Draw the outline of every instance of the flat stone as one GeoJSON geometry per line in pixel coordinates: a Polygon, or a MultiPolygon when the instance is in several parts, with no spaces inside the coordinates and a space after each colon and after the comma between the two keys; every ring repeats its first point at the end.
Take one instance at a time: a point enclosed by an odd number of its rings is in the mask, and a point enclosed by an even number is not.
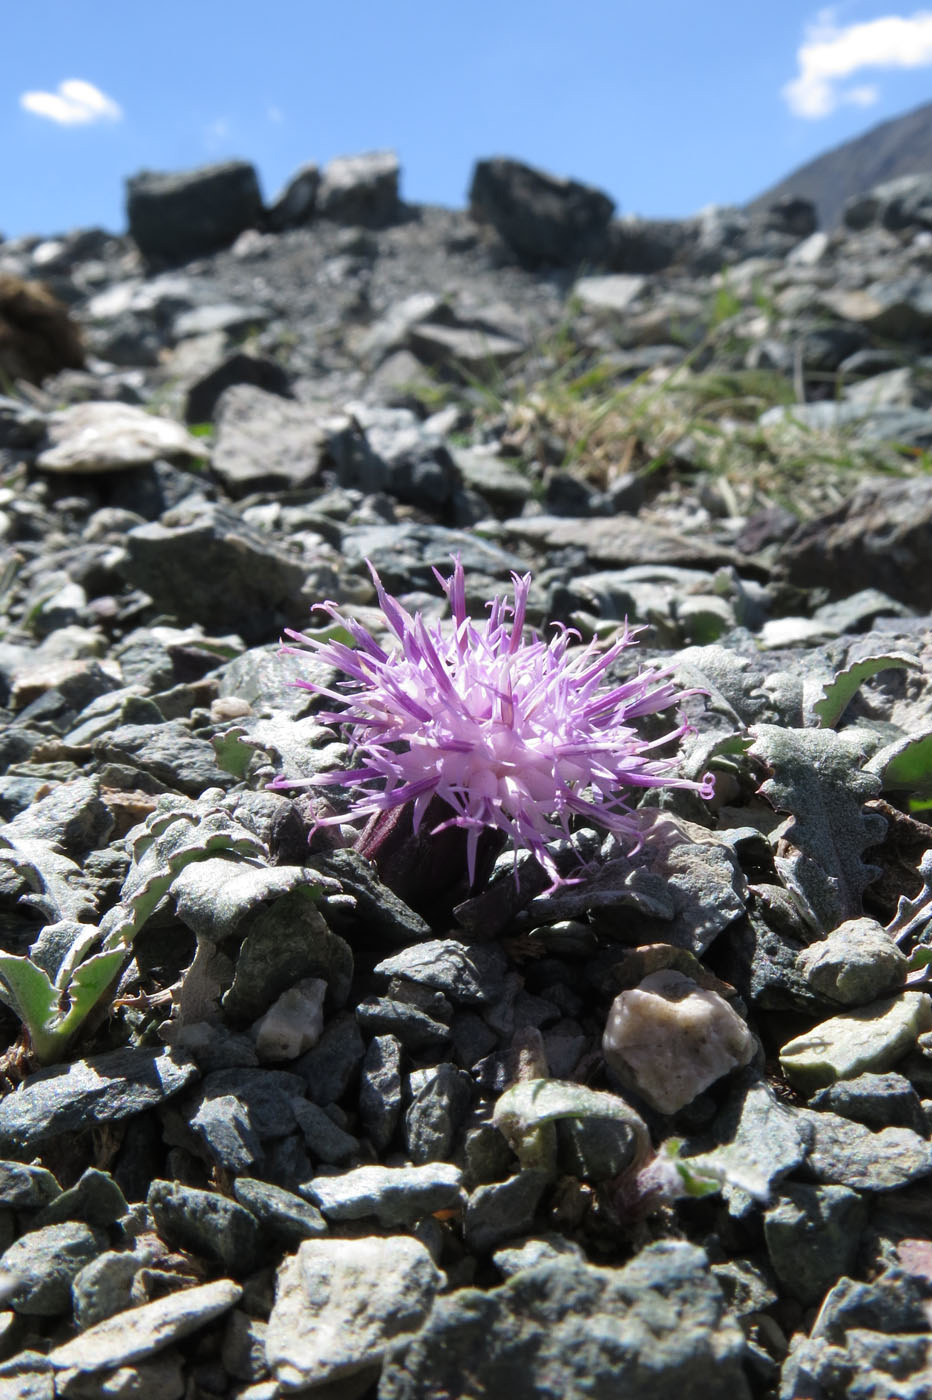
{"type": "Polygon", "coordinates": [[[291,1192],[269,1183],[240,1176],[234,1183],[233,1188],[235,1199],[254,1215],[273,1236],[288,1246],[296,1246],[305,1240],[327,1234],[328,1227],[322,1215],[313,1205],[291,1192]]]}
{"type": "Polygon", "coordinates": [[[705,544],[695,535],[688,538],[634,516],[595,517],[583,520],[550,515],[511,518],[502,526],[509,536],[540,548],[550,549],[581,548],[593,562],[612,568],[625,568],[636,565],[657,564],[712,568],[737,561],[730,551],[705,544]]]}
{"type": "Polygon", "coordinates": [[[849,1080],[840,1080],[817,1092],[809,1101],[808,1107],[818,1111],[828,1111],[850,1119],[874,1130],[879,1130],[892,1126],[909,1128],[923,1135],[928,1131],[920,1097],[908,1079],[902,1074],[889,1072],[885,1074],[866,1073],[849,1080]]]}
{"type": "Polygon", "coordinates": [[[642,293],[648,284],[645,276],[625,274],[613,274],[601,276],[587,276],[579,279],[574,283],[571,295],[578,300],[583,310],[610,318],[625,312],[642,293]]]}
{"type": "Polygon", "coordinates": [[[53,445],[39,454],[36,464],[43,470],[59,474],[83,475],[101,472],[116,472],[147,465],[160,458],[183,456],[189,458],[203,458],[204,446],[180,424],[131,405],[116,403],[93,402],[73,405],[50,416],[48,433],[53,445]]]}
{"type": "Polygon", "coordinates": [[[461,1170],[451,1164],[433,1163],[428,1165],[407,1167],[365,1166],[334,1176],[319,1175],[301,1189],[303,1194],[318,1207],[326,1218],[331,1221],[358,1220],[373,1217],[387,1228],[410,1225],[438,1210],[459,1209],[463,1202],[461,1170]]]}
{"type": "Polygon", "coordinates": [[[831,1018],[785,1044],[780,1053],[781,1065],[792,1084],[808,1095],[838,1079],[851,1079],[866,1071],[882,1072],[890,1068],[914,1046],[918,1035],[932,1028],[932,1001],[926,992],[907,991],[894,998],[876,1002],[845,1015],[831,1018]]]}
{"type": "Polygon", "coordinates": [[[22,1235],[0,1258],[0,1271],[14,1284],[9,1303],[17,1313],[43,1317],[54,1316],[71,1311],[71,1282],[85,1265],[106,1247],[106,1236],[77,1221],[45,1226],[22,1235]]]}
{"type": "Polygon", "coordinates": [[[439,990],[453,1002],[468,1005],[481,1005],[497,999],[507,964],[501,949],[493,944],[466,945],[451,938],[426,941],[404,949],[377,964],[373,971],[389,977],[397,976],[439,990]]]}
{"type": "Polygon", "coordinates": [[[242,1289],[230,1280],[224,1279],[196,1287],[175,1292],[139,1307],[126,1310],[89,1328],[74,1339],[54,1349],[50,1354],[50,1361],[56,1370],[75,1369],[84,1372],[108,1370],[149,1357],[190,1335],[232,1308],[242,1297],[242,1289]]]}
{"type": "Polygon", "coordinates": [[[891,1127],[875,1132],[838,1114],[799,1109],[811,1125],[814,1137],[806,1165],[818,1181],[842,1185],[861,1191],[892,1191],[932,1174],[932,1143],[909,1129],[891,1127]]]}
{"type": "Polygon", "coordinates": [[[84,1131],[92,1125],[119,1121],[155,1106],[174,1096],[200,1076],[196,1062],[190,1057],[169,1049],[159,1050],[125,1048],[36,1073],[0,1101],[0,1142],[8,1150],[31,1153],[50,1139],[84,1131]]]}
{"type": "Polygon", "coordinates": [[[275,1377],[286,1390],[320,1386],[337,1380],[378,1374],[378,1368],[388,1349],[422,1326],[443,1278],[420,1241],[405,1236],[306,1241],[279,1269],[276,1296],[266,1335],[266,1358],[275,1377]]]}
{"type": "Polygon", "coordinates": [[[211,466],[231,495],[240,496],[259,491],[303,489],[315,482],[322,472],[334,432],[319,411],[253,385],[239,384],[224,391],[217,408],[216,437],[211,454],[211,466]]]}

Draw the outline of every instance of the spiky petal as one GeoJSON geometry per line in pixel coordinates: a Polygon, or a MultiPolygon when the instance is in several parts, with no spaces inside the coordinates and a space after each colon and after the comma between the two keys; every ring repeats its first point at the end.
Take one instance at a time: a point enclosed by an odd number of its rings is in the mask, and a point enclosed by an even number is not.
{"type": "Polygon", "coordinates": [[[449,806],[451,817],[433,830],[456,826],[466,829],[469,878],[473,882],[478,838],[485,827],[503,831],[516,849],[528,849],[557,884],[562,883],[546,844],[569,833],[575,817],[597,824],[630,846],[639,844],[640,828],[631,804],[645,787],[668,786],[694,789],[706,798],[712,795],[712,775],[697,783],[676,775],[676,759],[655,757],[655,750],[676,741],[690,729],[687,720],[678,720],[664,737],[648,742],[638,736],[633,720],[669,708],[696,691],[677,691],[668,669],[644,673],[622,684],[606,684],[608,668],[636,639],[628,626],[610,646],[572,647],[579,635],[557,623],[549,642],[523,629],[531,577],[513,574],[513,598],[495,597],[483,622],[467,615],[464,571],[458,557],[449,579],[434,571],[449,603],[451,621],[434,624],[410,613],[384,589],[375,569],[369,564],[381,608],[395,641],[387,652],[358,621],[344,616],[332,601],[318,605],[352,636],[354,646],[289,631],[291,655],[309,649],[350,679],[346,696],[304,679],[295,683],[347,706],[319,717],[347,728],[360,766],[295,783],[282,777],[273,787],[338,785],[358,789],[349,814],[325,819],[334,823],[366,817],[411,802],[415,831],[435,795],[449,806]]]}

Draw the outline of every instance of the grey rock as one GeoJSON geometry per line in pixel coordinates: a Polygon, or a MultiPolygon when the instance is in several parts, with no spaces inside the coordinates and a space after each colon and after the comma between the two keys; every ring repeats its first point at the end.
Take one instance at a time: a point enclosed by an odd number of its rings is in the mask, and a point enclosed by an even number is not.
{"type": "Polygon", "coordinates": [[[764,1233],[771,1264],[784,1289],[806,1306],[818,1302],[831,1284],[852,1270],[857,1256],[860,1238],[867,1221],[867,1207],[857,1192],[841,1186],[812,1186],[784,1184],[775,1202],[764,1213],[764,1233]]]}
{"type": "Polygon", "coordinates": [[[239,1204],[214,1193],[184,1186],[172,1181],[156,1180],[150,1185],[148,1204],[160,1234],[169,1244],[190,1250],[217,1262],[234,1274],[245,1275],[257,1267],[265,1252],[265,1240],[256,1217],[239,1204]]]}
{"type": "Polygon", "coordinates": [[[187,389],[183,414],[185,423],[191,425],[213,422],[219,401],[226,392],[236,386],[250,386],[269,394],[290,398],[290,378],[282,366],[272,360],[237,351],[197,379],[187,389]]]}
{"type": "Polygon", "coordinates": [[[346,1013],[334,1018],[326,1027],[320,1041],[314,1048],[292,1064],[292,1072],[301,1076],[307,1086],[308,1097],[317,1104],[326,1105],[341,1100],[358,1072],[366,1052],[366,1047],[354,1015],[346,1013]]]}
{"type": "Polygon", "coordinates": [[[406,1049],[413,1051],[443,1043],[450,1038],[450,1027],[410,1002],[388,997],[367,997],[357,1005],[357,1017],[362,1030],[371,1035],[393,1034],[406,1049]]]}
{"type": "Polygon", "coordinates": [[[809,1108],[819,1111],[827,1111],[859,1123],[875,1131],[890,1127],[908,1128],[924,1137],[929,1131],[919,1095],[906,1077],[899,1073],[889,1072],[885,1074],[864,1073],[850,1080],[841,1080],[817,1092],[809,1101],[809,1108]]]}
{"type": "Polygon", "coordinates": [[[130,234],[145,257],[151,261],[180,263],[230,245],[243,230],[258,225],[262,214],[262,202],[255,170],[246,162],[233,161],[186,172],[172,173],[143,172],[127,181],[127,212],[130,234]]]}
{"type": "Polygon", "coordinates": [[[281,391],[242,381],[225,390],[216,407],[216,438],[211,451],[211,467],[231,495],[241,496],[260,491],[304,489],[318,481],[332,452],[334,440],[345,421],[282,397],[281,391]]]}
{"type": "Polygon", "coordinates": [[[372,931],[392,943],[407,946],[428,936],[430,932],[429,924],[380,881],[371,863],[353,849],[339,849],[322,856],[311,857],[314,867],[337,878],[345,892],[352,895],[357,903],[358,915],[372,931]]]}
{"type": "Polygon", "coordinates": [[[109,1173],[88,1167],[73,1187],[63,1192],[43,1209],[36,1218],[36,1225],[41,1226],[69,1221],[79,1221],[93,1227],[106,1227],[115,1223],[127,1212],[127,1203],[122,1191],[109,1173]]]}
{"type": "MultiPolygon", "coordinates": [[[[755,1173],[769,1191],[806,1160],[813,1134],[809,1118],[781,1103],[770,1085],[762,1081],[754,1080],[736,1085],[716,1117],[713,1133],[689,1140],[685,1153],[690,1158],[720,1147],[726,1149],[728,1157],[755,1173]]],[[[734,1211],[741,1214],[750,1201],[744,1192],[726,1185],[723,1193],[734,1211]]]]}
{"type": "Polygon", "coordinates": [[[183,1103],[183,1116],[217,1165],[236,1173],[247,1173],[262,1160],[264,1143],[286,1136],[295,1130],[295,1109],[304,1096],[304,1084],[299,1076],[269,1069],[231,1068],[212,1071],[183,1103]]]}
{"type": "Polygon", "coordinates": [[[462,1201],[461,1172],[452,1165],[436,1163],[422,1166],[402,1167],[365,1166],[334,1176],[319,1176],[302,1188],[302,1194],[314,1203],[329,1221],[359,1220],[375,1217],[383,1226],[392,1227],[410,1225],[435,1211],[459,1207],[462,1201]]]}
{"type": "Polygon", "coordinates": [[[895,991],[905,980],[909,961],[875,919],[860,918],[845,921],[825,939],[808,945],[796,958],[797,968],[812,991],[845,1005],[863,1006],[895,991]]]}
{"type": "Polygon", "coordinates": [[[412,350],[419,360],[428,365],[440,366],[447,372],[466,379],[475,374],[488,374],[490,368],[505,369],[520,357],[526,348],[523,341],[482,328],[420,323],[411,329],[408,340],[412,350]]]}
{"type": "Polygon", "coordinates": [[[99,780],[95,777],[81,777],[71,782],[61,783],[49,794],[30,804],[29,808],[7,824],[7,836],[19,832],[34,838],[51,841],[66,855],[74,859],[106,844],[114,825],[113,814],[101,799],[99,780]]]}
{"type": "Polygon", "coordinates": [[[496,944],[464,944],[451,938],[428,941],[405,949],[377,963],[374,971],[387,976],[397,976],[441,991],[453,1004],[484,1005],[497,998],[507,965],[503,950],[496,944]]]}
{"type": "Polygon", "coordinates": [[[356,1395],[376,1377],[386,1351],[423,1324],[443,1278],[423,1244],[411,1237],[399,1236],[332,1241],[307,1241],[279,1269],[275,1300],[266,1335],[266,1355],[271,1371],[285,1390],[309,1387],[317,1389],[331,1382],[358,1378],[360,1388],[349,1392],[356,1395]]]}
{"type": "Polygon", "coordinates": [[[131,1306],[133,1281],[143,1261],[133,1253],[107,1250],[84,1266],[73,1278],[71,1288],[75,1320],[80,1328],[85,1329],[131,1306]]]}
{"type": "Polygon", "coordinates": [[[159,724],[124,724],[112,729],[95,743],[95,752],[100,759],[107,762],[127,765],[149,775],[167,788],[197,797],[207,789],[226,786],[231,778],[218,767],[215,750],[207,741],[195,737],[181,721],[170,721],[159,724]]]}
{"type": "Polygon", "coordinates": [[[247,641],[266,641],[274,626],[272,615],[279,608],[291,607],[305,580],[306,568],[296,556],[286,554],[225,510],[204,505],[184,515],[182,524],[154,523],[136,527],[126,535],[126,555],[118,566],[129,583],[147,593],[160,607],[185,623],[209,616],[216,627],[240,629],[247,641]]]}
{"type": "Polygon", "coordinates": [[[176,341],[219,335],[230,338],[256,332],[264,326],[269,318],[269,312],[263,307],[257,305],[224,302],[205,304],[180,313],[174,319],[171,330],[172,339],[176,341]]]}
{"type": "Polygon", "coordinates": [[[373,1037],[366,1051],[360,1079],[359,1096],[359,1111],[362,1127],[377,1152],[383,1152],[390,1143],[401,1113],[402,1097],[401,1073],[403,1053],[401,1043],[394,1035],[379,1035],[373,1037]]]}
{"type": "Polygon", "coordinates": [[[562,179],[507,158],[480,160],[474,168],[469,197],[470,213],[479,221],[490,224],[510,248],[531,265],[546,263],[564,265],[597,258],[606,250],[609,222],[614,210],[613,201],[601,191],[568,179],[562,179]]]}
{"type": "Polygon", "coordinates": [[[320,169],[315,163],[309,162],[299,168],[269,205],[266,211],[266,222],[269,228],[277,232],[302,226],[310,222],[315,214],[317,193],[320,185],[320,169]]]}
{"type": "Polygon", "coordinates": [[[54,1316],[71,1311],[71,1282],[85,1265],[106,1247],[106,1235],[78,1222],[67,1222],[29,1231],[7,1249],[0,1260],[0,1269],[12,1279],[14,1286],[8,1302],[15,1312],[25,1315],[44,1317],[54,1316]]]}
{"type": "Polygon", "coordinates": [[[812,1145],[807,1162],[808,1168],[818,1181],[843,1185],[862,1191],[891,1191],[932,1174],[932,1144],[910,1129],[890,1127],[877,1132],[834,1113],[801,1109],[796,1112],[812,1126],[812,1145]]]}
{"type": "Polygon", "coordinates": [[[869,1400],[884,1400],[893,1394],[908,1400],[928,1400],[932,1351],[922,1296],[915,1280],[897,1270],[891,1270],[875,1283],[865,1283],[842,1277],[824,1300],[808,1338],[793,1347],[783,1367],[779,1392],[780,1400],[789,1400],[803,1388],[830,1386],[838,1394],[862,1394],[869,1400]]]}
{"type": "Polygon", "coordinates": [[[234,1183],[233,1188],[235,1199],[247,1209],[274,1238],[287,1246],[297,1246],[304,1240],[326,1234],[328,1227],[321,1214],[313,1205],[291,1192],[266,1182],[240,1176],[234,1183]]]}
{"type": "Polygon", "coordinates": [[[531,545],[550,549],[575,548],[584,549],[591,562],[615,569],[647,564],[680,566],[690,568],[711,568],[735,562],[728,551],[705,543],[695,536],[689,537],[640,518],[617,516],[584,520],[548,515],[528,515],[507,520],[504,525],[507,535],[531,545]]]}
{"type": "Polygon", "coordinates": [[[469,1074],[447,1063],[442,1063],[434,1070],[416,1071],[410,1077],[411,1101],[405,1115],[405,1137],[409,1159],[417,1166],[430,1162],[451,1160],[455,1138],[472,1102],[473,1084],[469,1074]]]}
{"type": "Polygon", "coordinates": [[[398,195],[399,163],[396,155],[388,150],[334,159],[325,165],[316,198],[316,211],[321,216],[341,223],[376,228],[384,227],[394,222],[401,212],[398,195]]]}
{"type": "Polygon", "coordinates": [[[221,1349],[221,1358],[225,1371],[237,1380],[252,1382],[264,1379],[268,1374],[265,1353],[267,1327],[265,1323],[235,1308],[228,1316],[221,1349]]]}
{"type": "Polygon", "coordinates": [[[927,611],[932,609],[932,591],[924,565],[932,536],[932,483],[922,478],[891,483],[880,477],[865,480],[841,506],[800,526],[784,547],[783,562],[799,583],[805,586],[826,586],[837,597],[841,578],[846,592],[871,585],[914,608],[927,611]]]}
{"type": "Polygon", "coordinates": [[[7,1095],[0,1104],[0,1141],[7,1149],[31,1155],[43,1143],[60,1136],[85,1130],[91,1125],[120,1121],[168,1100],[200,1076],[194,1059],[171,1050],[124,1048],[59,1067],[49,1068],[29,1077],[15,1092],[7,1095]]]}
{"type": "Polygon", "coordinates": [[[374,407],[363,403],[347,405],[347,411],[364,432],[366,451],[362,457],[357,453],[347,454],[337,474],[340,485],[366,490],[383,489],[401,501],[437,511],[446,507],[462,484],[459,472],[448,449],[441,439],[424,429],[409,410],[401,408],[374,407]]]}
{"type": "MultiPolygon", "coordinates": [[[[332,1005],[341,1006],[346,1002],[353,971],[353,956],[348,944],[329,929],[316,907],[299,886],[262,910],[251,919],[237,959],[233,984],[223,998],[223,1007],[231,1019],[253,1022],[286,990],[305,979],[320,979],[328,985],[328,1000],[332,1005]]],[[[303,1058],[293,1063],[292,1069],[299,1074],[303,1058]]]]}
{"type": "Polygon", "coordinates": [[[497,1249],[507,1240],[528,1233],[532,1227],[539,1204],[550,1179],[549,1171],[528,1168],[505,1180],[478,1186],[469,1194],[464,1224],[464,1236],[469,1247],[479,1254],[487,1254],[497,1249]]]}
{"type": "Polygon", "coordinates": [[[506,1280],[520,1271],[568,1258],[584,1262],[585,1256],[581,1246],[559,1234],[552,1233],[529,1238],[514,1245],[495,1250],[492,1260],[506,1280]]]}
{"type": "Polygon", "coordinates": [[[451,1400],[480,1392],[529,1400],[542,1394],[612,1400],[621,1393],[629,1400],[748,1400],[750,1393],[742,1368],[743,1336],[736,1322],[726,1316],[720,1291],[710,1275],[704,1254],[688,1244],[651,1244],[623,1269],[598,1269],[574,1260],[553,1261],[520,1271],[499,1288],[484,1292],[467,1288],[437,1299],[427,1324],[407,1346],[394,1352],[384,1366],[379,1400],[414,1400],[430,1387],[451,1400]]]}
{"type": "Polygon", "coordinates": [[[773,1276],[768,1269],[747,1259],[738,1258],[725,1263],[712,1265],[711,1270],[722,1291],[730,1310],[739,1318],[768,1309],[778,1302],[778,1295],[773,1276]]]}
{"type": "Polygon", "coordinates": [[[0,1166],[0,1207],[5,1209],[30,1210],[40,1209],[61,1194],[61,1188],[52,1173],[41,1167],[22,1164],[14,1161],[1,1161],[0,1166]]]}
{"type": "Polygon", "coordinates": [[[197,1331],[232,1308],[242,1297],[242,1289],[231,1281],[225,1279],[172,1293],[153,1302],[124,1311],[91,1327],[73,1340],[56,1347],[49,1355],[55,1370],[77,1370],[91,1373],[127,1365],[157,1353],[197,1331]]]}
{"type": "Polygon", "coordinates": [[[322,1108],[313,1103],[303,1101],[295,1105],[295,1115],[306,1145],[313,1159],[326,1164],[346,1164],[359,1153],[360,1145],[356,1138],[339,1127],[322,1108]]]}

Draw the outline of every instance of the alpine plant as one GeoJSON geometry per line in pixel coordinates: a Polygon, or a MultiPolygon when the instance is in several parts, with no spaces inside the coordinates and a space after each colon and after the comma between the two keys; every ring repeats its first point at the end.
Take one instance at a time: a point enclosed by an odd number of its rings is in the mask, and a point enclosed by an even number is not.
{"type": "Polygon", "coordinates": [[[353,638],[353,646],[288,630],[283,652],[298,655],[306,648],[349,678],[342,693],[306,679],[295,683],[346,707],[318,717],[346,728],[358,766],[297,781],[278,778],[276,788],[337,785],[356,789],[349,813],[324,817],[318,826],[371,817],[410,802],[415,833],[434,797],[442,799],[452,813],[431,834],[453,827],[465,828],[469,883],[474,884],[478,840],[487,827],[506,834],[516,851],[528,849],[557,885],[564,884],[547,846],[556,838],[569,837],[574,819],[597,824],[632,849],[641,843],[641,824],[632,807],[642,789],[663,786],[693,789],[709,799],[714,787],[710,773],[697,783],[676,775],[676,760],[654,754],[691,730],[688,721],[679,718],[663,737],[646,742],[633,726],[640,717],[668,709],[696,691],[678,691],[669,677],[672,668],[649,671],[618,685],[605,679],[613,663],[637,638],[628,625],[611,645],[574,646],[579,634],[557,623],[549,641],[524,630],[531,575],[513,575],[513,598],[494,597],[482,622],[467,615],[464,572],[458,556],[449,579],[433,570],[448,600],[452,620],[433,624],[409,612],[385,590],[373,566],[369,565],[380,606],[394,639],[387,650],[360,623],[329,601],[317,605],[353,638]]]}

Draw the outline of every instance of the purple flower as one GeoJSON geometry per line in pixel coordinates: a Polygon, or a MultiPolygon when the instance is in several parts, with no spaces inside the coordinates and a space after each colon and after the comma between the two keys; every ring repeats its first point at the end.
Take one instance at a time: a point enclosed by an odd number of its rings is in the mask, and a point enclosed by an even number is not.
{"type": "Polygon", "coordinates": [[[669,669],[649,671],[621,684],[606,683],[606,672],[636,637],[629,627],[610,646],[573,647],[579,634],[558,624],[549,642],[532,633],[525,639],[525,616],[531,576],[513,576],[513,602],[494,597],[486,621],[475,621],[467,615],[463,567],[457,557],[449,579],[434,571],[448,599],[452,622],[427,623],[386,593],[374,568],[369,564],[383,614],[395,639],[386,651],[359,622],[342,614],[332,601],[317,605],[351,635],[355,646],[288,631],[286,635],[300,645],[283,649],[298,656],[305,647],[350,678],[346,696],[304,679],[295,683],[347,706],[320,718],[346,727],[360,766],[298,782],[277,779],[278,788],[333,784],[357,788],[356,800],[347,816],[326,817],[322,825],[369,817],[411,802],[415,833],[434,797],[442,800],[452,813],[433,833],[455,826],[466,829],[469,879],[474,882],[477,844],[483,830],[491,828],[510,838],[516,851],[527,848],[557,884],[563,883],[546,843],[569,834],[575,817],[601,826],[630,847],[640,844],[641,825],[631,805],[642,789],[659,786],[690,788],[709,798],[714,787],[711,774],[698,783],[676,776],[676,759],[653,756],[689,731],[689,722],[679,719],[663,737],[647,742],[632,725],[640,717],[664,710],[696,691],[676,691],[669,669]]]}

